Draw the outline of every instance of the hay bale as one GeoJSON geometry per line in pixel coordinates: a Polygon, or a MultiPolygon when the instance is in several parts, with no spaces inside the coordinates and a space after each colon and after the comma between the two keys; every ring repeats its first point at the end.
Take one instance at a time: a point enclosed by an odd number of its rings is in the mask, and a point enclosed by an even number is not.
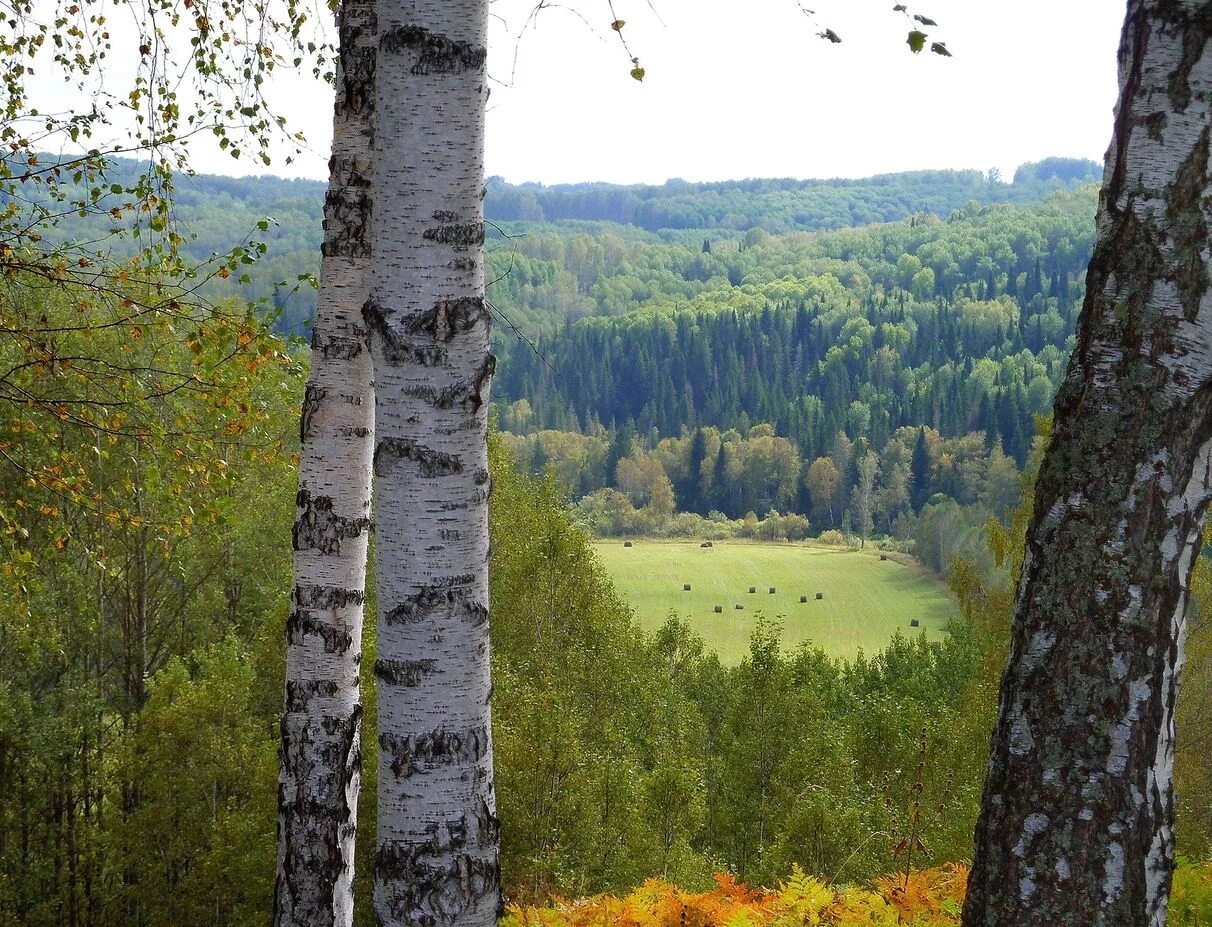
{"type": "Polygon", "coordinates": [[[718,614],[718,613],[722,613],[723,609],[722,605],[715,605],[714,608],[714,612],[718,614]]]}
{"type": "Polygon", "coordinates": [[[920,626],[919,619],[913,618],[915,619],[911,619],[910,624],[911,627],[916,628],[920,626]]]}
{"type": "Polygon", "coordinates": [[[713,546],[711,542],[705,541],[700,544],[700,548],[710,548],[713,546]]]}
{"type": "Polygon", "coordinates": [[[887,561],[888,559],[887,555],[885,554],[881,554],[879,558],[881,562],[882,561],[887,561]]]}
{"type": "Polygon", "coordinates": [[[736,611],[737,610],[742,610],[744,609],[744,605],[739,603],[738,602],[735,606],[736,611]]]}
{"type": "Polygon", "coordinates": [[[823,593],[817,591],[816,596],[815,595],[816,600],[822,600],[823,598],[823,593]]]}
{"type": "Polygon", "coordinates": [[[769,594],[775,594],[776,592],[776,587],[772,586],[770,587],[769,588],[769,594]]]}
{"type": "Polygon", "coordinates": [[[749,593],[752,594],[756,593],[756,587],[752,586],[750,586],[748,590],[749,593]]]}
{"type": "Polygon", "coordinates": [[[628,540],[629,541],[625,541],[623,545],[625,548],[629,548],[633,547],[633,542],[628,540]]]}
{"type": "Polygon", "coordinates": [[[808,599],[807,595],[801,595],[800,597],[800,601],[801,603],[805,603],[809,600],[808,599]]]}
{"type": "Polygon", "coordinates": [[[690,591],[691,589],[691,584],[687,583],[683,585],[683,591],[690,591]]]}

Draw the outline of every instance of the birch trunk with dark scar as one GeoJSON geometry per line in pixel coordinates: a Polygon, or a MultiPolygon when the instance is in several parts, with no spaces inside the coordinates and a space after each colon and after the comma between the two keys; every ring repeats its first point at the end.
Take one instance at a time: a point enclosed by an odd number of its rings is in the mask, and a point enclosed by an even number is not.
{"type": "Polygon", "coordinates": [[[287,629],[287,662],[284,710],[281,727],[278,862],[274,906],[274,927],[350,927],[353,914],[352,888],[357,799],[360,785],[362,712],[359,685],[367,546],[370,523],[373,406],[371,365],[361,313],[370,284],[371,147],[376,33],[372,0],[343,0],[338,15],[340,51],[318,306],[313,331],[311,370],[300,420],[301,460],[294,532],[294,585],[287,629]]]}
{"type": "Polygon", "coordinates": [[[375,910],[380,925],[492,925],[501,905],[489,703],[487,401],[494,361],[489,353],[490,318],[484,299],[482,192],[487,0],[394,0],[379,3],[380,46],[375,177],[381,191],[373,225],[376,257],[372,295],[365,308],[376,382],[376,516],[377,530],[379,767],[375,910]]]}
{"type": "Polygon", "coordinates": [[[968,927],[1021,927],[1068,924],[1090,927],[1164,926],[1174,857],[1172,784],[1174,717],[1191,574],[1212,489],[1212,299],[1210,271],[1212,84],[1212,3],[1189,0],[1130,0],[1119,52],[1120,94],[1098,212],[1097,236],[1074,355],[1056,402],[1053,438],[1039,475],[1002,691],[963,922],[968,927]]]}

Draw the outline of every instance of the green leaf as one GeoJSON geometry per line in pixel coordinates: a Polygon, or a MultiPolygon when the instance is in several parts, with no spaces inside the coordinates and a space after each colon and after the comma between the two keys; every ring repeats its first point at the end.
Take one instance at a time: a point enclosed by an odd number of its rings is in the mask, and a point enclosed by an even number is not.
{"type": "Polygon", "coordinates": [[[637,66],[630,70],[630,75],[637,81],[642,81],[646,73],[644,68],[637,66]]]}
{"type": "Polygon", "coordinates": [[[907,39],[907,43],[914,54],[918,53],[923,49],[927,35],[920,31],[914,30],[909,32],[907,39]]]}
{"type": "Polygon", "coordinates": [[[930,50],[934,53],[946,57],[952,57],[952,53],[947,49],[944,43],[939,42],[935,42],[931,44],[930,50]]]}

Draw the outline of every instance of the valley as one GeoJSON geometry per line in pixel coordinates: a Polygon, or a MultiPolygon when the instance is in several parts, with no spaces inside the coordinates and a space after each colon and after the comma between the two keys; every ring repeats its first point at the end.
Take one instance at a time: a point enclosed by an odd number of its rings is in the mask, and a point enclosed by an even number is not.
{"type": "Polygon", "coordinates": [[[711,548],[696,542],[636,539],[630,548],[618,540],[600,541],[593,547],[621,595],[633,606],[639,626],[653,632],[662,626],[670,614],[678,614],[725,664],[736,664],[748,653],[753,632],[761,617],[781,623],[780,644],[789,651],[805,643],[834,657],[853,659],[860,650],[869,656],[884,648],[894,635],[940,640],[959,612],[949,590],[937,579],[906,558],[881,560],[878,552],[782,543],[767,543],[732,540],[712,542],[711,548]]]}

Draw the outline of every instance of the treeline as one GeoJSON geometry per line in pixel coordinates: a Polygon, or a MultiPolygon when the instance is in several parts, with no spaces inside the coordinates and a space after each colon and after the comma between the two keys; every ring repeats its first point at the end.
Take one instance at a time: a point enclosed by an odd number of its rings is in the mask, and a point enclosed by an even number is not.
{"type": "Polygon", "coordinates": [[[919,212],[944,216],[973,200],[983,205],[995,202],[1027,202],[1075,183],[1093,183],[1101,177],[1101,166],[1084,159],[1052,158],[1019,166],[1012,183],[1004,183],[996,172],[932,170],[880,175],[860,180],[758,179],[704,183],[671,180],[662,185],[619,186],[600,182],[545,186],[534,182],[511,186],[500,178],[489,178],[486,216],[492,220],[546,223],[574,220],[606,221],[654,231],[665,229],[725,229],[741,232],[758,227],[775,234],[796,230],[832,229],[901,220],[919,212]]]}
{"type": "MultiPolygon", "coordinates": [[[[917,518],[931,504],[979,505],[985,517],[1003,516],[1018,499],[1020,471],[998,442],[989,443],[981,432],[948,439],[932,428],[902,426],[878,449],[865,437],[852,442],[843,432],[836,435],[824,455],[804,459],[793,442],[776,434],[770,424],[758,424],[745,433],[705,426],[673,438],[635,435],[628,429],[590,434],[546,430],[524,435],[505,430],[500,437],[521,464],[535,473],[549,472],[559,485],[580,498],[579,509],[596,532],[606,535],[643,534],[714,538],[736,535],[796,539],[808,534],[808,521],[774,521],[759,533],[755,519],[794,512],[809,518],[813,533],[836,528],[863,539],[877,534],[907,542],[916,536],[917,518]]],[[[928,545],[924,559],[942,575],[948,559],[928,545]]],[[[503,416],[502,427],[514,423],[515,415],[503,416]]]]}
{"type": "Polygon", "coordinates": [[[1047,411],[1063,370],[1084,291],[1084,269],[1092,248],[1094,191],[1056,196],[1036,206],[974,208],[945,222],[930,218],[814,236],[795,235],[689,245],[635,244],[614,271],[593,274],[587,290],[601,311],[622,313],[620,318],[586,318],[539,341],[538,352],[512,350],[496,384],[501,402],[526,399],[536,428],[593,431],[600,423],[675,436],[684,427],[701,424],[746,431],[754,422],[769,422],[811,459],[825,452],[839,430],[881,448],[901,426],[929,426],[949,438],[981,430],[1021,465],[1029,451],[1033,415],[1047,411]]]}

